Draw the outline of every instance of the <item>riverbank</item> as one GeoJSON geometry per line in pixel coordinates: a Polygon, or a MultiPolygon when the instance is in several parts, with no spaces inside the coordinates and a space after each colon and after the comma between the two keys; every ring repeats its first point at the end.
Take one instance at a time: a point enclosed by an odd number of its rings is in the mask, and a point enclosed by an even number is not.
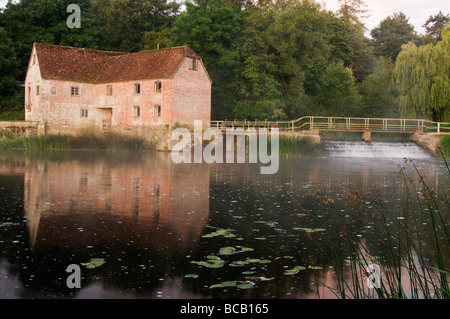
{"type": "MultiPolygon", "coordinates": [[[[143,137],[137,136],[130,136],[125,134],[117,133],[100,134],[93,132],[85,132],[78,135],[58,134],[51,134],[35,136],[22,136],[8,135],[0,139],[0,150],[126,150],[139,151],[158,150],[154,144],[143,137]]],[[[296,156],[311,156],[318,155],[321,150],[320,142],[318,143],[308,136],[293,136],[280,134],[279,139],[279,145],[280,155],[285,157],[296,156]]]]}
{"type": "Polygon", "coordinates": [[[72,135],[56,134],[33,136],[16,136],[8,135],[0,139],[0,150],[132,150],[136,151],[143,150],[155,150],[154,145],[150,143],[143,138],[139,137],[134,137],[115,133],[105,134],[97,134],[93,132],[87,132],[76,136],[72,135]]]}

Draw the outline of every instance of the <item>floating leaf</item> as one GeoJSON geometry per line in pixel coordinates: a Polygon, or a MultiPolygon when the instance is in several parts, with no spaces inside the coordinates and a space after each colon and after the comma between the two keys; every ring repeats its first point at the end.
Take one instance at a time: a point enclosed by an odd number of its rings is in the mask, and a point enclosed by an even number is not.
{"type": "MultiPolygon", "coordinates": [[[[220,268],[224,266],[225,262],[216,256],[213,256],[216,258],[208,258],[208,260],[206,261],[191,261],[192,264],[195,264],[209,268],[220,268]]],[[[207,256],[210,257],[214,257],[212,256],[207,256]]]]}
{"type": "Polygon", "coordinates": [[[242,247],[242,251],[246,252],[248,251],[252,251],[255,249],[248,247],[242,247]]]}
{"type": "Polygon", "coordinates": [[[14,225],[14,223],[10,222],[4,222],[0,224],[0,227],[11,226],[9,225],[14,225]]]}
{"type": "Polygon", "coordinates": [[[235,253],[236,252],[236,248],[235,247],[227,246],[229,247],[224,247],[220,248],[219,253],[219,254],[224,255],[230,255],[235,253]]]}
{"type": "Polygon", "coordinates": [[[292,229],[297,230],[302,230],[309,233],[316,232],[322,232],[326,230],[323,228],[310,228],[296,227],[292,229]]]}
{"type": "Polygon", "coordinates": [[[223,282],[210,286],[210,288],[219,288],[230,287],[234,287],[236,286],[236,282],[234,281],[227,281],[223,282]]]}
{"type": "Polygon", "coordinates": [[[222,237],[229,238],[235,237],[237,236],[233,234],[230,232],[235,231],[232,229],[219,229],[211,233],[203,235],[202,238],[211,238],[219,236],[224,236],[222,237]]]}
{"type": "Polygon", "coordinates": [[[102,258],[91,258],[91,260],[87,263],[79,263],[83,266],[84,266],[89,269],[93,269],[102,266],[105,262],[106,261],[102,258]]]}
{"type": "Polygon", "coordinates": [[[198,276],[198,274],[187,274],[183,277],[188,278],[197,278],[198,276]]]}
{"type": "Polygon", "coordinates": [[[298,273],[299,271],[307,269],[305,267],[301,266],[295,266],[294,268],[286,270],[284,273],[286,275],[294,275],[298,273]]]}
{"type": "Polygon", "coordinates": [[[237,285],[237,288],[242,289],[250,289],[254,287],[255,286],[251,283],[243,283],[245,284],[241,284],[237,285]]]}
{"type": "Polygon", "coordinates": [[[318,270],[323,268],[320,266],[310,266],[308,267],[309,269],[318,270]]]}
{"type": "Polygon", "coordinates": [[[235,261],[231,263],[230,262],[230,266],[235,267],[239,267],[247,265],[253,263],[257,263],[264,264],[271,263],[271,261],[270,260],[262,259],[246,259],[248,260],[235,261]]]}
{"type": "Polygon", "coordinates": [[[255,273],[255,271],[245,271],[243,272],[242,273],[242,274],[247,275],[251,275],[255,273]]]}

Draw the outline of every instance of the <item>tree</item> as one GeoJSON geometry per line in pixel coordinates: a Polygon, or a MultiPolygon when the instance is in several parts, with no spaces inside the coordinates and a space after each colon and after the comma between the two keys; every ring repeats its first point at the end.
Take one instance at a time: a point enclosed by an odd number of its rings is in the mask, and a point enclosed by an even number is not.
{"type": "Polygon", "coordinates": [[[394,62],[401,50],[401,46],[411,41],[417,40],[418,37],[413,25],[409,22],[409,18],[407,18],[403,12],[395,13],[381,21],[380,25],[371,31],[371,35],[373,39],[371,43],[374,49],[375,56],[391,57],[394,62]]]}
{"type": "Polygon", "coordinates": [[[103,49],[110,50],[116,50],[128,52],[134,52],[139,51],[141,41],[146,31],[159,31],[164,28],[170,27],[178,13],[180,5],[176,1],[156,0],[111,0],[106,8],[106,20],[101,33],[101,45],[103,49]]]}
{"type": "Polygon", "coordinates": [[[347,25],[342,17],[335,17],[333,13],[330,18],[327,24],[327,34],[328,42],[330,49],[330,61],[343,61],[345,67],[351,67],[353,59],[352,34],[350,27],[347,25]]]}
{"type": "Polygon", "coordinates": [[[442,30],[442,40],[435,44],[431,43],[424,46],[417,47],[414,43],[409,43],[403,46],[402,50],[398,56],[393,73],[393,81],[399,92],[399,109],[401,117],[412,118],[426,118],[438,121],[450,121],[450,27],[448,26],[442,30]]]}
{"type": "Polygon", "coordinates": [[[1,22],[6,33],[12,42],[11,44],[15,51],[18,58],[19,70],[16,80],[24,81],[32,48],[33,42],[39,42],[49,44],[76,46],[91,48],[97,48],[98,40],[97,30],[92,26],[95,20],[87,14],[90,4],[89,0],[81,0],[77,2],[80,6],[82,11],[82,28],[78,29],[77,28],[69,29],[66,24],[67,16],[68,18],[67,6],[74,1],[68,0],[22,0],[18,2],[8,2],[5,10],[1,15],[1,22]]]}
{"type": "Polygon", "coordinates": [[[338,13],[349,28],[351,32],[351,42],[353,57],[351,67],[356,80],[359,82],[363,81],[366,76],[371,73],[374,62],[373,52],[371,47],[369,47],[369,40],[365,37],[364,33],[366,29],[360,19],[366,17],[367,10],[365,9],[366,5],[363,0],[338,0],[341,5],[338,13]]]}
{"type": "Polygon", "coordinates": [[[433,16],[432,14],[423,26],[426,30],[426,35],[432,39],[436,40],[440,40],[441,38],[441,33],[443,29],[450,21],[450,14],[444,15],[441,10],[439,13],[433,16]]]}
{"type": "Polygon", "coordinates": [[[195,52],[201,56],[206,67],[214,84],[212,90],[212,118],[219,119],[224,119],[232,117],[233,113],[233,109],[236,103],[238,86],[236,80],[239,75],[241,64],[240,52],[238,48],[240,40],[241,21],[238,15],[232,9],[225,6],[221,0],[199,0],[194,3],[186,3],[186,11],[181,14],[175,21],[172,30],[172,40],[175,45],[189,45],[195,52]]]}
{"type": "Polygon", "coordinates": [[[141,50],[154,50],[158,48],[162,49],[163,48],[168,48],[173,46],[172,36],[172,32],[170,28],[164,28],[158,31],[153,30],[144,32],[143,36],[141,40],[141,50]]]}
{"type": "Polygon", "coordinates": [[[324,116],[360,116],[365,115],[360,113],[361,98],[358,92],[356,82],[351,69],[344,66],[343,61],[329,64],[321,79],[321,93],[318,97],[318,104],[323,107],[322,111],[324,116]]]}
{"type": "Polygon", "coordinates": [[[362,106],[363,104],[362,112],[365,117],[392,118],[398,118],[397,95],[398,95],[395,89],[391,83],[392,73],[394,67],[394,63],[391,58],[383,57],[379,57],[375,65],[374,72],[367,76],[365,80],[359,85],[359,92],[362,98],[362,106]]]}
{"type": "Polygon", "coordinates": [[[4,28],[0,27],[0,37],[2,40],[0,43],[0,96],[4,97],[14,92],[16,88],[16,78],[19,73],[19,65],[13,45],[12,40],[8,37],[7,33],[4,28]]]}

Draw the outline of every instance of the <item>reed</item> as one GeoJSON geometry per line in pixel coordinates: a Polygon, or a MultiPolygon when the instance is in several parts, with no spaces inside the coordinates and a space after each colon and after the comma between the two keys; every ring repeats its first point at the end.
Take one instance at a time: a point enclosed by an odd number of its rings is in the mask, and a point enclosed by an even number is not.
{"type": "Polygon", "coordinates": [[[440,145],[441,148],[442,146],[442,150],[446,158],[450,158],[450,135],[445,135],[445,136],[441,138],[440,145]]]}
{"type": "Polygon", "coordinates": [[[26,137],[7,136],[0,139],[0,150],[130,150],[134,151],[143,150],[150,150],[154,149],[152,145],[147,142],[144,138],[117,134],[113,133],[104,135],[91,132],[85,132],[77,136],[58,134],[54,134],[26,137]]]}
{"type": "Polygon", "coordinates": [[[280,156],[288,157],[295,156],[310,156],[319,155],[321,148],[320,144],[315,143],[311,138],[303,136],[295,136],[285,135],[279,134],[279,152],[280,156]]]}
{"type": "Polygon", "coordinates": [[[326,245],[319,244],[319,246],[334,268],[335,287],[327,287],[339,298],[367,299],[371,298],[388,299],[450,299],[448,259],[445,263],[445,254],[450,248],[449,223],[450,204],[448,192],[438,193],[428,185],[414,163],[405,159],[405,166],[399,165],[405,187],[406,198],[400,210],[393,210],[380,198],[374,201],[373,207],[367,207],[364,200],[359,201],[358,196],[348,195],[347,199],[348,209],[357,210],[358,216],[363,216],[366,224],[370,226],[363,239],[344,212],[333,206],[333,213],[338,216],[337,220],[329,224],[320,219],[316,218],[321,227],[326,229],[326,245]],[[373,276],[368,267],[374,264],[378,265],[381,270],[379,286],[373,289],[368,288],[366,279],[373,276]],[[404,171],[407,164],[417,173],[419,181],[415,182],[405,176],[404,171]],[[375,215],[381,216],[381,222],[377,224],[366,214],[369,209],[376,210],[375,215]]]}

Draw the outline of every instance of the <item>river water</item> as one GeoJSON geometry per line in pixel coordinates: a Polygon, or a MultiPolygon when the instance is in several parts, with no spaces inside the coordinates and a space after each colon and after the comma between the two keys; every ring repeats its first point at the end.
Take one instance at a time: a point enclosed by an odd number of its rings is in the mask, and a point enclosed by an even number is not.
{"type": "MultiPolygon", "coordinates": [[[[381,200],[394,214],[403,214],[408,179],[416,183],[418,176],[413,167],[400,156],[344,156],[340,150],[334,153],[329,148],[323,156],[311,158],[280,158],[280,170],[274,175],[261,175],[259,164],[173,164],[168,153],[53,152],[41,153],[8,152],[0,154],[0,298],[309,298],[334,298],[329,286],[333,287],[333,267],[323,252],[329,239],[321,227],[339,218],[350,220],[362,240],[369,226],[383,223],[375,204],[381,200]],[[65,271],[70,264],[81,265],[81,288],[69,289],[66,281],[70,273],[65,271]],[[95,268],[85,267],[95,257],[104,263],[95,268]],[[350,195],[362,208],[358,210],[348,200],[350,195]],[[404,175],[400,174],[398,165],[405,166],[404,175]],[[289,271],[298,266],[302,269],[295,274],[289,271]]],[[[428,183],[436,190],[447,187],[449,181],[443,161],[413,147],[415,164],[428,183]]],[[[401,145],[394,144],[390,152],[401,145]]]]}

